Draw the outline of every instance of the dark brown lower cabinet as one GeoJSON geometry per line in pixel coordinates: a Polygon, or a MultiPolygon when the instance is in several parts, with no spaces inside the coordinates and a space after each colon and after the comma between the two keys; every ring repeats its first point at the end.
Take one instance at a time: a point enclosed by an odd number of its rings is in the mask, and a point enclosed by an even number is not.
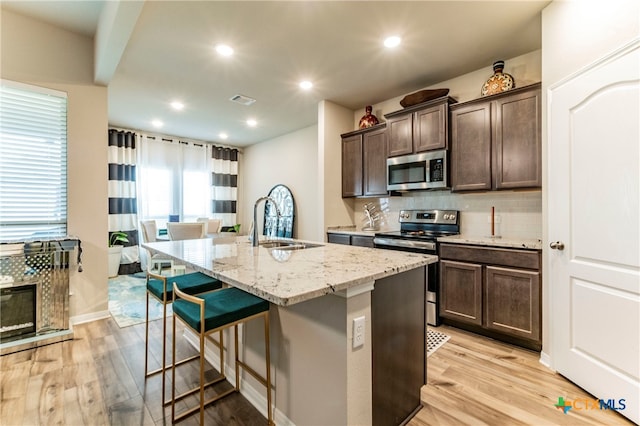
{"type": "Polygon", "coordinates": [[[485,301],[485,326],[489,329],[537,342],[541,340],[540,313],[540,273],[536,271],[529,271],[510,268],[486,266],[485,301]]]}
{"type": "Polygon", "coordinates": [[[443,317],[455,318],[460,321],[472,324],[482,325],[482,265],[443,260],[440,262],[440,270],[443,284],[440,301],[441,305],[440,312],[443,317]]]}
{"type": "Polygon", "coordinates": [[[373,236],[361,235],[327,232],[327,241],[330,243],[340,244],[365,247],[374,248],[373,236]]]}
{"type": "Polygon", "coordinates": [[[441,244],[440,249],[441,266],[440,289],[440,315],[445,323],[463,328],[535,350],[541,350],[541,295],[540,250],[520,250],[449,244],[441,244]]]}
{"type": "Polygon", "coordinates": [[[329,243],[341,244],[346,245],[350,245],[351,243],[351,235],[346,234],[332,233],[327,233],[327,239],[329,243]]]}

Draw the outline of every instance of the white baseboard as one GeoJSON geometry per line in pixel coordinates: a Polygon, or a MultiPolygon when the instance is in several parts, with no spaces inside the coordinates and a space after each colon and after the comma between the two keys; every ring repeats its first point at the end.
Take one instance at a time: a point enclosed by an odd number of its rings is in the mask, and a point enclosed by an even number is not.
{"type": "MultiPolygon", "coordinates": [[[[267,402],[263,387],[258,391],[246,381],[240,380],[240,392],[251,405],[253,405],[266,419],[267,415],[267,402]]],[[[220,372],[220,362],[219,351],[217,347],[205,344],[205,359],[215,368],[220,372]]],[[[276,408],[274,414],[274,422],[279,426],[295,426],[295,424],[284,414],[276,408]]],[[[196,350],[199,350],[199,340],[197,336],[189,330],[185,330],[183,336],[196,350]]],[[[225,374],[228,381],[235,386],[235,370],[232,365],[225,364],[225,374]]],[[[230,358],[225,354],[227,360],[230,358]]]]}
{"type": "Polygon", "coordinates": [[[552,371],[556,371],[551,367],[551,360],[550,356],[546,353],[545,352],[541,352],[540,354],[540,358],[539,362],[546,367],[552,370],[552,371]]]}
{"type": "Polygon", "coordinates": [[[102,311],[85,314],[74,316],[70,318],[70,324],[75,325],[94,321],[104,319],[110,317],[110,313],[107,309],[106,311],[102,311]]]}

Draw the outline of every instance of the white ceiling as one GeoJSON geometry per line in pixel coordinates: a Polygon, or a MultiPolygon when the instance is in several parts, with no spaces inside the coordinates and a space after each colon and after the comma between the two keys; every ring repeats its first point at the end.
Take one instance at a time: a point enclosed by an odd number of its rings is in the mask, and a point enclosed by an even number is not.
{"type": "MultiPolygon", "coordinates": [[[[325,99],[355,110],[485,67],[490,74],[493,61],[517,56],[541,48],[540,12],[549,1],[341,1],[147,1],[131,13],[123,12],[113,20],[100,19],[119,2],[109,1],[2,1],[3,7],[47,21],[82,34],[93,36],[99,26],[110,25],[111,39],[122,37],[122,47],[98,52],[113,61],[113,72],[107,72],[109,89],[109,123],[114,126],[240,146],[261,142],[316,123],[318,102],[325,99]],[[389,34],[398,34],[404,39],[399,49],[384,50],[381,40],[389,34]],[[214,51],[215,43],[228,43],[236,50],[232,58],[221,58],[214,51]],[[228,98],[240,93],[257,100],[252,106],[231,103],[228,98]],[[308,92],[301,91],[296,84],[303,79],[313,80],[314,88],[308,92]],[[168,103],[177,98],[186,105],[182,112],[173,111],[168,103]],[[257,128],[248,128],[244,122],[249,116],[258,120],[257,128]],[[154,117],[164,122],[163,129],[154,129],[150,123],[154,117]],[[222,142],[217,135],[224,130],[230,138],[222,142]]],[[[124,4],[142,3],[120,0],[124,4]]]]}

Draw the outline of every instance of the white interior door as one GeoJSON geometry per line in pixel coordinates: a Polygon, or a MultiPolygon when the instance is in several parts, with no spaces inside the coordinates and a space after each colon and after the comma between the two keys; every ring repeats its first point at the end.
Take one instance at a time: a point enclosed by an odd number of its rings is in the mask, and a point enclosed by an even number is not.
{"type": "Polygon", "coordinates": [[[640,224],[640,122],[640,43],[636,42],[549,89],[548,96],[548,243],[556,248],[545,250],[549,267],[551,314],[550,334],[553,366],[562,374],[598,398],[604,400],[624,401],[625,409],[619,412],[635,422],[640,422],[640,224]]]}

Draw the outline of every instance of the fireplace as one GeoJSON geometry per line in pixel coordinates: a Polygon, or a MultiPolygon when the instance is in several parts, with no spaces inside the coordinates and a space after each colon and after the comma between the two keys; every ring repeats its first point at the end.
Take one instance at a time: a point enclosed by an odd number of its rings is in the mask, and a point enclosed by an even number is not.
{"type": "Polygon", "coordinates": [[[0,355],[2,355],[74,338],[69,325],[69,282],[72,259],[76,259],[79,271],[81,263],[81,255],[80,241],[72,237],[51,240],[7,243],[0,243],[0,355]],[[70,256],[73,251],[77,257],[70,256]]]}
{"type": "Polygon", "coordinates": [[[2,343],[35,335],[36,329],[36,282],[23,285],[6,287],[0,289],[0,317],[0,343],[2,343]]]}

